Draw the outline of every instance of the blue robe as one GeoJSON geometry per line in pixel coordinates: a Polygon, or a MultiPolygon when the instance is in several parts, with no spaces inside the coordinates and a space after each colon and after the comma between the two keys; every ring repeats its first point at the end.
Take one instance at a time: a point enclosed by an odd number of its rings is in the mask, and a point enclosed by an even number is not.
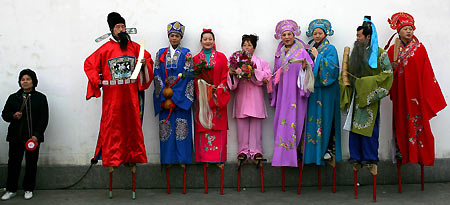
{"type": "Polygon", "coordinates": [[[159,114],[160,158],[162,164],[166,164],[183,163],[188,164],[192,163],[192,125],[191,108],[194,98],[193,64],[192,59],[186,61],[186,54],[191,55],[189,49],[179,46],[175,49],[175,53],[172,58],[170,48],[163,48],[158,51],[156,55],[154,74],[154,92],[153,96],[154,104],[155,116],[159,114]],[[171,85],[176,80],[179,73],[184,74],[172,87],[173,93],[172,99],[176,107],[172,112],[166,123],[165,121],[169,115],[169,111],[161,107],[161,103],[166,99],[161,93],[165,87],[166,74],[165,70],[167,61],[167,70],[168,80],[171,85]],[[166,55],[160,58],[166,50],[166,55]]]}
{"type": "Polygon", "coordinates": [[[335,137],[335,149],[336,161],[342,161],[341,146],[340,106],[339,72],[339,61],[336,49],[326,38],[317,49],[318,50],[318,54],[315,60],[313,71],[315,78],[314,92],[310,96],[308,102],[308,108],[306,122],[306,128],[304,150],[304,164],[314,163],[318,165],[325,165],[325,162],[323,158],[328,146],[329,146],[330,137],[335,137]]]}

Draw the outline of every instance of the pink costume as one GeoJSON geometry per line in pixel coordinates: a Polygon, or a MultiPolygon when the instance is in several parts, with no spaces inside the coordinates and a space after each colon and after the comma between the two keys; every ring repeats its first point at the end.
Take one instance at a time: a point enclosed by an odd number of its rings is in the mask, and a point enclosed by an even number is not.
{"type": "Polygon", "coordinates": [[[262,153],[261,132],[262,119],[266,118],[267,115],[264,100],[263,86],[264,82],[271,76],[271,72],[269,64],[264,60],[253,55],[252,60],[256,65],[254,72],[255,75],[250,78],[252,79],[240,79],[235,76],[228,75],[227,82],[230,90],[233,90],[235,95],[233,109],[233,117],[236,118],[238,143],[238,155],[242,153],[246,154],[248,157],[253,158],[255,154],[262,153]]]}

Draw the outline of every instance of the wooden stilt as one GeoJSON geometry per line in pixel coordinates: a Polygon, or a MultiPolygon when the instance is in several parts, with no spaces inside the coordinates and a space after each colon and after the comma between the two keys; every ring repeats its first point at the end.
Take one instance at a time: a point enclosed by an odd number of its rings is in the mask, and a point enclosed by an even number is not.
{"type": "Polygon", "coordinates": [[[303,165],[300,161],[298,164],[299,164],[299,174],[298,187],[297,194],[300,195],[301,193],[302,176],[303,172],[303,165]]]}
{"type": "Polygon", "coordinates": [[[355,199],[359,198],[358,197],[358,193],[357,180],[357,171],[355,170],[353,170],[354,176],[354,191],[355,199]]]}
{"type": "Polygon", "coordinates": [[[239,168],[238,171],[238,180],[237,189],[239,193],[240,191],[241,177],[241,168],[239,168]]]}
{"type": "Polygon", "coordinates": [[[400,163],[402,162],[397,161],[397,165],[398,181],[398,192],[401,193],[402,193],[402,189],[401,176],[401,165],[400,163]]]}
{"type": "Polygon", "coordinates": [[[207,164],[205,163],[203,164],[204,176],[204,193],[207,194],[208,194],[208,190],[207,179],[207,164]]]}
{"type": "Polygon", "coordinates": [[[224,177],[224,165],[222,164],[220,168],[221,168],[221,179],[220,190],[220,194],[223,195],[223,191],[224,177]]]}
{"type": "Polygon", "coordinates": [[[187,176],[186,171],[186,166],[185,165],[181,167],[183,167],[183,192],[181,193],[186,194],[186,174],[187,176]]]}
{"type": "Polygon", "coordinates": [[[424,191],[424,165],[421,164],[421,190],[424,191]]]}
{"type": "Polygon", "coordinates": [[[133,200],[136,199],[136,189],[135,180],[136,174],[135,172],[136,171],[132,172],[132,198],[133,200]]]}
{"type": "Polygon", "coordinates": [[[264,192],[264,177],[263,166],[262,162],[260,162],[260,166],[259,169],[260,167],[260,172],[261,186],[261,192],[264,192]]]}
{"type": "Polygon", "coordinates": [[[376,202],[376,187],[377,181],[376,178],[377,180],[377,175],[373,175],[373,201],[376,202]]]}
{"type": "Polygon", "coordinates": [[[113,171],[110,170],[109,175],[109,180],[110,178],[109,183],[109,198],[112,198],[112,185],[113,175],[113,171]]]}
{"type": "Polygon", "coordinates": [[[282,167],[282,191],[285,192],[285,167],[282,167]]]}
{"type": "Polygon", "coordinates": [[[170,188],[170,178],[169,167],[166,167],[166,179],[167,193],[169,194],[171,193],[170,188]]]}
{"type": "Polygon", "coordinates": [[[336,168],[334,165],[333,170],[333,183],[332,192],[335,193],[336,193],[336,168]]]}
{"type": "Polygon", "coordinates": [[[321,167],[322,166],[318,165],[318,190],[321,190],[321,167]]]}

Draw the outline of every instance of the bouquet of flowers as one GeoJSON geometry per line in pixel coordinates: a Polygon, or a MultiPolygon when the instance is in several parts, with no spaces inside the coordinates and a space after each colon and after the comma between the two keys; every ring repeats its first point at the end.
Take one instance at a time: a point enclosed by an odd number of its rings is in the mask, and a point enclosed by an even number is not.
{"type": "Polygon", "coordinates": [[[200,59],[200,63],[196,64],[195,65],[196,68],[193,73],[194,78],[198,78],[197,79],[202,77],[202,73],[203,75],[204,80],[205,80],[210,84],[212,84],[213,80],[211,76],[209,75],[209,71],[213,69],[214,67],[214,65],[208,65],[206,59],[200,59]]]}
{"type": "Polygon", "coordinates": [[[251,56],[249,52],[245,51],[235,51],[229,58],[229,64],[230,74],[236,75],[239,78],[243,78],[250,79],[253,74],[254,76],[254,71],[256,68],[256,64],[251,61],[251,56]]]}

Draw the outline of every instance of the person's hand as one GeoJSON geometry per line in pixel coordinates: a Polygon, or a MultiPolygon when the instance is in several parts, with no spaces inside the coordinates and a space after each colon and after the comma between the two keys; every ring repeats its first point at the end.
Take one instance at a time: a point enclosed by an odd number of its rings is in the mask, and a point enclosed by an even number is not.
{"type": "Polygon", "coordinates": [[[140,62],[142,63],[141,68],[142,71],[145,67],[146,63],[146,62],[145,58],[143,58],[140,62]]]}
{"type": "Polygon", "coordinates": [[[22,112],[17,112],[13,114],[13,118],[17,120],[21,119],[22,116],[22,112]]]}
{"type": "Polygon", "coordinates": [[[396,69],[398,66],[398,62],[393,62],[391,63],[392,69],[396,69]]]}
{"type": "Polygon", "coordinates": [[[317,57],[318,53],[317,49],[314,47],[311,49],[311,52],[315,58],[317,57]]]}
{"type": "Polygon", "coordinates": [[[32,136],[32,139],[37,142],[38,142],[38,140],[36,136],[32,136]]]}
{"type": "Polygon", "coordinates": [[[304,59],[302,61],[302,69],[305,69],[306,67],[308,62],[304,59]]]}

